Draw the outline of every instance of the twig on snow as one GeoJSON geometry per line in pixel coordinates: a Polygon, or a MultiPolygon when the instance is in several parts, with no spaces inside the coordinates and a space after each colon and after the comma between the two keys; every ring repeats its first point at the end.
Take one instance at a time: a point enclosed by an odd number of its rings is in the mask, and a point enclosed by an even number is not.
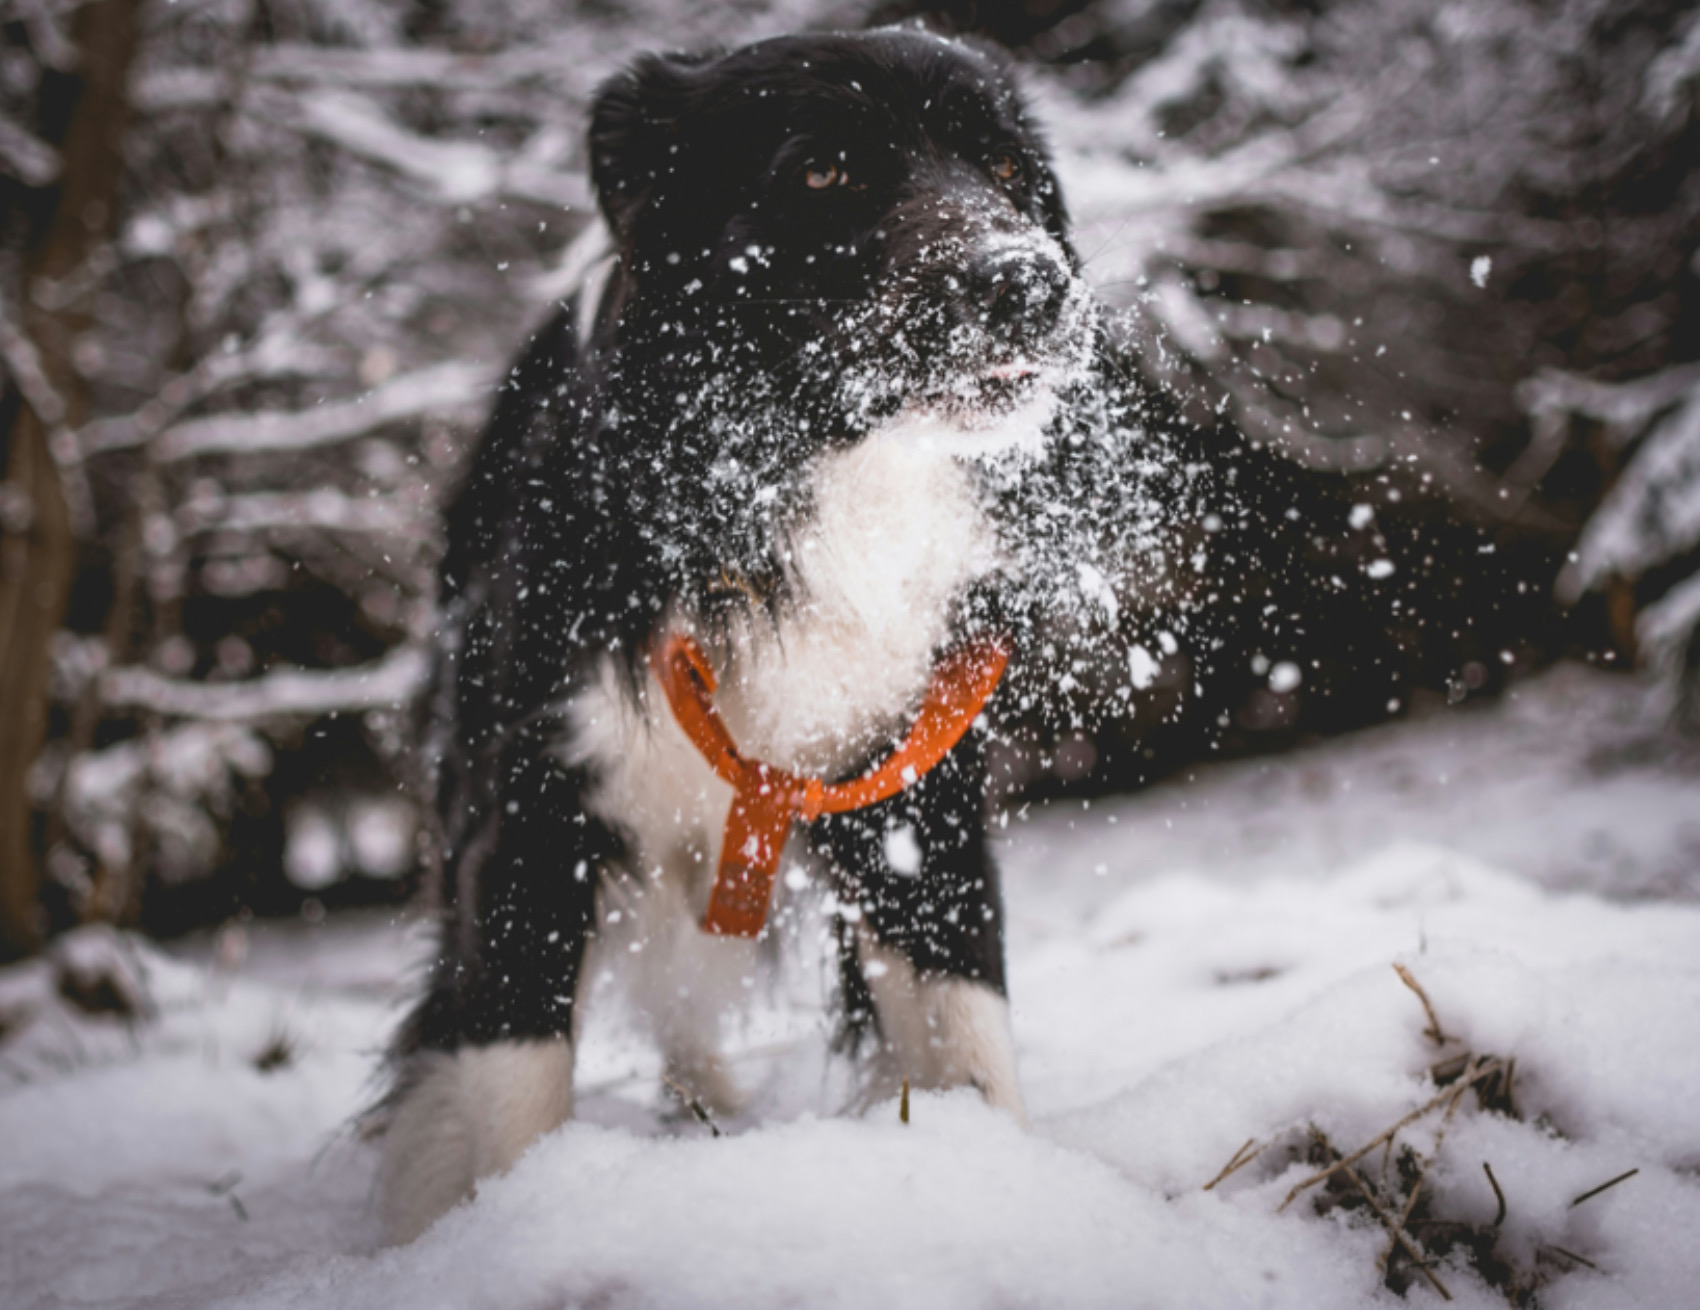
{"type": "MultiPolygon", "coordinates": [[[[1408,1226],[1420,1195],[1428,1170],[1438,1158],[1449,1124],[1465,1092],[1469,1089],[1470,1080],[1465,1076],[1448,1106],[1437,1131],[1431,1152],[1423,1163],[1411,1187],[1405,1207],[1399,1219],[1399,1227],[1402,1231],[1408,1226]]],[[[1390,1247],[1382,1262],[1384,1266],[1392,1257],[1394,1248],[1390,1247]]]]}
{"type": "Polygon", "coordinates": [[[1333,1168],[1344,1173],[1357,1188],[1370,1208],[1391,1235],[1395,1246],[1401,1248],[1445,1300],[1449,1301],[1453,1299],[1449,1291],[1428,1266],[1427,1262],[1400,1225],[1382,1206],[1360,1174],[1345,1161],[1341,1161],[1333,1168]]]}
{"type": "Polygon", "coordinates": [[[207,1191],[215,1197],[222,1196],[228,1201],[240,1221],[247,1222],[251,1216],[235,1190],[243,1179],[241,1171],[233,1171],[206,1185],[207,1191]]]}
{"type": "Polygon", "coordinates": [[[1640,1173],[1637,1166],[1575,1197],[1570,1204],[1572,1208],[1593,1197],[1640,1173]]]}
{"type": "MultiPolygon", "coordinates": [[[[1388,1141],[1409,1124],[1423,1117],[1456,1095],[1463,1089],[1448,1087],[1426,1103],[1410,1113],[1358,1150],[1295,1185],[1277,1210],[1283,1210],[1306,1189],[1326,1179],[1343,1168],[1355,1163],[1377,1147],[1388,1141]]],[[[1464,1089],[1474,1085],[1503,1068],[1502,1060],[1493,1059],[1477,1067],[1473,1073],[1467,1071],[1463,1081],[1464,1089]]]]}
{"type": "Polygon", "coordinates": [[[699,1097],[664,1072],[662,1078],[663,1083],[670,1088],[698,1121],[708,1127],[713,1137],[717,1138],[724,1135],[699,1097]]]}
{"type": "Polygon", "coordinates": [[[1430,999],[1422,986],[1403,964],[1395,962],[1392,967],[1402,981],[1419,999],[1429,1020],[1429,1027],[1423,1031],[1438,1047],[1453,1039],[1444,1034],[1430,999]]]}
{"type": "Polygon", "coordinates": [[[1212,1180],[1205,1184],[1202,1190],[1209,1191],[1258,1156],[1267,1144],[1257,1144],[1255,1138],[1249,1138],[1236,1151],[1233,1156],[1224,1167],[1212,1180]]]}
{"type": "Polygon", "coordinates": [[[1507,1215],[1507,1204],[1505,1196],[1488,1162],[1484,1161],[1482,1166],[1495,1195],[1497,1203],[1497,1211],[1491,1226],[1498,1228],[1503,1222],[1507,1215]]]}

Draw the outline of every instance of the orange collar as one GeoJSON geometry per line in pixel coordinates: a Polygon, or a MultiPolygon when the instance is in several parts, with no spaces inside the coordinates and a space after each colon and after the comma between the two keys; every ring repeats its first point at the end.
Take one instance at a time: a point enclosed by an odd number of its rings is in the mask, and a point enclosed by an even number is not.
{"type": "Polygon", "coordinates": [[[674,633],[650,649],[650,665],[681,728],[718,776],[735,789],[726,823],[717,875],[702,928],[714,934],[754,938],[763,928],[783,847],[793,821],[811,822],[824,813],[846,813],[887,799],[913,784],[948,754],[976,719],[1002,678],[1010,653],[1002,643],[990,640],[973,641],[948,653],[935,668],[929,691],[904,742],[882,765],[849,782],[833,784],[791,773],[742,755],[712,701],[717,682],[698,644],[691,637],[674,633]]]}

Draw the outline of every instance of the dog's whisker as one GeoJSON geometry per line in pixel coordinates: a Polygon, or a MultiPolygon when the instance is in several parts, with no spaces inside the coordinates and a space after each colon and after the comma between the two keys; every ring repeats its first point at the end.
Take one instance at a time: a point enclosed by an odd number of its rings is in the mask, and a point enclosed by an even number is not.
{"type": "Polygon", "coordinates": [[[1133,215],[1129,214],[1123,217],[1110,236],[1103,242],[1089,255],[1082,259],[1081,266],[1083,270],[1088,267],[1111,248],[1132,219],[1133,215]]]}

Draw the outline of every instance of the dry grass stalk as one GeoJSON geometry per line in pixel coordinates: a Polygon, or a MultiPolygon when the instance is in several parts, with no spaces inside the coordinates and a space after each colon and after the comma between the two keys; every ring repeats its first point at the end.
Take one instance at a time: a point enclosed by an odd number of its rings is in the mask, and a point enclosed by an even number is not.
{"type": "Polygon", "coordinates": [[[724,1135],[699,1097],[668,1075],[662,1074],[662,1080],[666,1086],[670,1088],[698,1121],[708,1127],[713,1137],[717,1138],[724,1135]]]}
{"type": "Polygon", "coordinates": [[[1408,1237],[1400,1223],[1392,1217],[1376,1198],[1372,1190],[1359,1173],[1343,1160],[1334,1167],[1346,1176],[1360,1192],[1371,1210],[1389,1232],[1395,1247],[1404,1251],[1414,1267],[1422,1273],[1446,1301],[1453,1299],[1449,1291],[1433,1272],[1412,1239],[1408,1237]]]}
{"type": "Polygon", "coordinates": [[[1435,1137],[1432,1149],[1413,1182],[1394,1237],[1394,1242],[1381,1262],[1385,1268],[1399,1243],[1399,1234],[1407,1228],[1417,1204],[1428,1170],[1439,1155],[1450,1122],[1470,1084],[1466,1077],[1461,1082],[1447,1107],[1435,1137]]]}
{"type": "Polygon", "coordinates": [[[1497,1203],[1497,1211],[1491,1227],[1497,1228],[1501,1226],[1507,1215],[1507,1205],[1505,1196],[1488,1162],[1484,1161],[1483,1168],[1494,1192],[1497,1203]]]}
{"type": "MultiPolygon", "coordinates": [[[[1490,1225],[1435,1213],[1437,1201],[1429,1176],[1442,1151],[1452,1119],[1470,1091],[1482,1112],[1518,1117],[1513,1100],[1516,1060],[1463,1051],[1439,1057],[1429,1070],[1437,1094],[1356,1150],[1343,1156],[1314,1124],[1309,1161],[1323,1167],[1294,1186],[1277,1209],[1284,1210],[1310,1187],[1328,1184],[1315,1203],[1318,1215],[1338,1206],[1350,1210],[1367,1209],[1390,1236],[1390,1244],[1379,1260],[1386,1288],[1403,1295],[1419,1273],[1445,1301],[1454,1298],[1433,1270],[1437,1259],[1459,1259],[1517,1310],[1536,1307],[1538,1292],[1552,1279],[1580,1267],[1599,1268],[1586,1256],[1549,1242],[1537,1242],[1531,1264],[1499,1250],[1500,1231],[1509,1213],[1506,1196],[1489,1162],[1481,1164],[1496,1199],[1496,1211],[1490,1225]],[[1403,1130],[1444,1106],[1444,1114],[1435,1130],[1431,1149],[1423,1154],[1396,1140],[1403,1130]],[[1379,1147],[1384,1150],[1380,1176],[1360,1172],[1361,1162],[1379,1147]]],[[[1423,1032],[1437,1047],[1461,1042],[1443,1031],[1429,995],[1407,968],[1395,963],[1395,972],[1422,1004],[1429,1023],[1423,1032]]],[[[1264,1150],[1248,1140],[1206,1188],[1214,1187],[1264,1150]]],[[[1574,1207],[1636,1175],[1634,1168],[1578,1195],[1570,1204],[1574,1207]]]]}
{"type": "Polygon", "coordinates": [[[1425,990],[1405,966],[1396,962],[1392,966],[1402,982],[1419,998],[1429,1021],[1429,1027],[1423,1031],[1438,1046],[1444,1045],[1448,1042],[1454,1040],[1443,1033],[1433,1006],[1425,990]]]}
{"type": "Polygon", "coordinates": [[[1575,1197],[1570,1204],[1572,1208],[1593,1197],[1625,1181],[1639,1173],[1637,1166],[1575,1197]]]}
{"type": "Polygon", "coordinates": [[[1376,1148],[1388,1142],[1408,1125],[1424,1117],[1443,1104],[1461,1095],[1463,1091],[1498,1073],[1504,1066],[1502,1060],[1490,1059],[1466,1071],[1458,1087],[1449,1087],[1421,1106],[1408,1114],[1384,1132],[1362,1147],[1295,1185],[1277,1209],[1282,1211],[1305,1190],[1325,1180],[1346,1166],[1354,1164],[1376,1148]]]}
{"type": "Polygon", "coordinates": [[[1233,1156],[1220,1172],[1209,1182],[1205,1184],[1202,1190],[1209,1191],[1258,1156],[1267,1144],[1258,1145],[1255,1138],[1249,1138],[1236,1151],[1233,1156]]]}
{"type": "Polygon", "coordinates": [[[236,1216],[243,1222],[249,1221],[250,1215],[245,1205],[234,1189],[241,1183],[243,1176],[239,1171],[234,1171],[206,1185],[209,1193],[216,1197],[221,1196],[227,1200],[236,1216]]]}
{"type": "Polygon", "coordinates": [[[265,1044],[250,1060],[251,1065],[260,1073],[270,1073],[287,1067],[293,1064],[298,1054],[299,1044],[295,1036],[280,1025],[274,1027],[265,1044]]]}
{"type": "Polygon", "coordinates": [[[908,1078],[905,1076],[902,1082],[900,1098],[900,1122],[906,1126],[910,1123],[910,1087],[908,1078]]]}

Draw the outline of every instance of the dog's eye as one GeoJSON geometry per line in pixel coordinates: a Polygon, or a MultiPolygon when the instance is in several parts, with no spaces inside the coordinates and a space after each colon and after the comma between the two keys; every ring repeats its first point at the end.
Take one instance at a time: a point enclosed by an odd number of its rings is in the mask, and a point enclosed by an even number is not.
{"type": "Polygon", "coordinates": [[[1020,170],[1019,164],[1012,154],[1005,153],[993,157],[989,165],[990,170],[995,177],[1002,181],[1011,181],[1019,174],[1020,170]]]}
{"type": "Polygon", "coordinates": [[[837,185],[844,185],[847,180],[847,174],[835,164],[828,164],[821,168],[808,168],[804,174],[804,181],[810,189],[824,189],[837,185]]]}

